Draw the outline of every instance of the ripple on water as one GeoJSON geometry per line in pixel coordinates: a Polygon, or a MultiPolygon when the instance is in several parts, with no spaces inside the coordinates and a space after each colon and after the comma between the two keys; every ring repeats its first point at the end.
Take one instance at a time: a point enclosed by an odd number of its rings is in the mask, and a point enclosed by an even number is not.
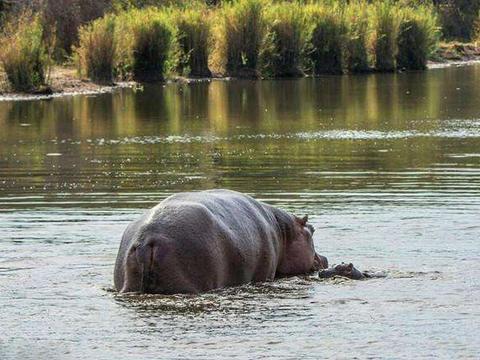
{"type": "Polygon", "coordinates": [[[480,198],[480,127],[478,66],[429,72],[260,82],[219,82],[189,87],[146,87],[145,92],[122,92],[112,95],[55,99],[49,102],[0,102],[0,325],[0,358],[14,359],[215,358],[368,358],[423,359],[479,358],[480,260],[478,253],[480,198]],[[342,278],[323,280],[312,275],[217,291],[197,296],[120,295],[111,290],[116,251],[124,228],[142,212],[173,193],[216,187],[234,188],[299,215],[307,213],[317,230],[314,236],[315,248],[331,260],[350,260],[360,269],[387,275],[360,282],[342,278]]]}

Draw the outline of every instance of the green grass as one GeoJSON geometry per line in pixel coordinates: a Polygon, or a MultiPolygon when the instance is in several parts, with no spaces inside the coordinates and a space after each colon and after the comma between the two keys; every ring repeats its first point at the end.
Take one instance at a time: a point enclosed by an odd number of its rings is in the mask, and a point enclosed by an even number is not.
{"type": "Polygon", "coordinates": [[[24,13],[15,21],[5,24],[0,40],[0,61],[9,84],[13,90],[23,92],[29,92],[37,90],[46,84],[50,59],[44,40],[43,28],[39,16],[28,13],[24,13]]]}
{"type": "Polygon", "coordinates": [[[87,77],[93,81],[103,83],[112,83],[114,79],[114,74],[116,63],[116,58],[117,42],[115,38],[115,31],[116,19],[114,16],[108,15],[80,28],[79,33],[79,46],[74,49],[75,57],[80,76],[87,77]]]}
{"type": "Polygon", "coordinates": [[[133,36],[131,52],[132,56],[132,72],[134,79],[142,81],[152,81],[163,80],[172,60],[172,54],[176,33],[169,15],[165,12],[152,8],[148,8],[144,10],[132,10],[128,19],[131,21],[130,26],[133,36]]]}
{"type": "Polygon", "coordinates": [[[308,56],[312,73],[315,75],[322,74],[341,74],[344,72],[345,62],[346,29],[343,17],[343,9],[336,3],[326,5],[318,3],[314,3],[306,7],[306,14],[309,24],[309,52],[308,56]]]}
{"type": "Polygon", "coordinates": [[[396,61],[398,53],[398,40],[401,10],[389,1],[383,1],[372,5],[373,8],[371,12],[370,18],[372,22],[373,34],[373,53],[375,61],[375,69],[378,71],[388,72],[393,71],[398,67],[396,61]]]}
{"type": "Polygon", "coordinates": [[[210,12],[204,7],[200,8],[191,8],[183,10],[175,11],[175,20],[178,32],[178,40],[180,52],[180,57],[178,70],[181,74],[192,77],[209,77],[212,75],[208,64],[210,52],[210,45],[211,27],[210,12]]]}
{"type": "Polygon", "coordinates": [[[115,15],[108,15],[101,19],[95,21],[89,25],[81,28],[80,33],[80,45],[75,51],[80,74],[98,82],[111,82],[116,78],[133,78],[139,81],[152,81],[163,80],[172,63],[175,39],[176,33],[169,16],[166,12],[152,8],[141,10],[135,9],[115,15]]]}
{"type": "Polygon", "coordinates": [[[368,41],[370,34],[370,30],[368,24],[368,5],[363,1],[352,1],[345,9],[345,14],[346,40],[345,44],[346,48],[345,64],[348,72],[353,73],[370,71],[368,47],[368,41]]]}
{"type": "MultiPolygon", "coordinates": [[[[117,6],[113,12],[80,28],[78,45],[74,50],[74,56],[81,76],[103,83],[111,83],[117,79],[135,79],[141,81],[161,81],[173,73],[193,77],[209,77],[212,70],[221,75],[240,77],[276,77],[299,76],[307,72],[312,75],[354,73],[369,71],[394,71],[398,69],[424,69],[429,55],[437,46],[438,37],[437,18],[431,6],[395,2],[391,0],[355,0],[345,1],[335,0],[321,1],[239,0],[225,1],[213,8],[203,4],[172,0],[166,2],[171,6],[159,6],[165,2],[152,1],[154,6],[145,6],[140,9],[127,5],[117,6]]],[[[48,38],[37,15],[34,22],[20,21],[21,26],[12,27],[3,35],[0,59],[12,87],[25,90],[33,88],[46,82],[46,71],[50,57],[44,40],[48,38]]]]}
{"type": "Polygon", "coordinates": [[[437,25],[437,19],[431,7],[422,6],[414,9],[410,8],[403,9],[402,13],[401,22],[399,27],[398,44],[397,65],[399,69],[416,70],[420,70],[426,68],[428,58],[437,47],[439,36],[439,29],[437,25]]]}
{"type": "Polygon", "coordinates": [[[303,6],[298,3],[293,2],[291,3],[281,3],[268,7],[265,18],[268,30],[261,53],[262,75],[268,77],[287,77],[304,75],[302,70],[306,44],[306,39],[308,34],[303,6]]]}
{"type": "Polygon", "coordinates": [[[259,0],[237,0],[226,4],[216,13],[215,20],[215,28],[216,50],[214,62],[220,70],[229,76],[241,76],[254,77],[258,75],[259,52],[264,39],[266,29],[264,15],[264,9],[265,1],[259,0]]]}

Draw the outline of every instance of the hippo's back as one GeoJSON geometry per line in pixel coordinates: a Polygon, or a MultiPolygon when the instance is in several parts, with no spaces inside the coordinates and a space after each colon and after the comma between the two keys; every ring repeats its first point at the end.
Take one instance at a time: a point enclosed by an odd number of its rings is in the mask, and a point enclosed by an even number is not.
{"type": "Polygon", "coordinates": [[[170,196],[146,213],[137,221],[129,226],[125,232],[117,259],[115,274],[115,282],[118,290],[162,293],[197,292],[254,281],[263,281],[273,279],[278,261],[279,237],[278,226],[269,206],[263,204],[248,196],[230,190],[211,190],[209,191],[182,193],[170,196]]]}

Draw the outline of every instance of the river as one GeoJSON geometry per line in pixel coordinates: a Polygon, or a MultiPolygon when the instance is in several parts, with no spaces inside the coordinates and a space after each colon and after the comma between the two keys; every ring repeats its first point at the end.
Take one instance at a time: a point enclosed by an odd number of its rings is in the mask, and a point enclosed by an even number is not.
{"type": "Polygon", "coordinates": [[[408,73],[321,77],[317,79],[261,81],[216,81],[192,84],[148,85],[141,91],[125,89],[109,94],[57,98],[46,101],[0,101],[0,359],[130,359],[299,358],[478,359],[480,352],[480,105],[480,65],[408,73]],[[113,289],[113,265],[123,229],[145,210],[174,192],[229,187],[300,215],[309,214],[316,231],[314,237],[316,249],[333,263],[352,261],[361,270],[379,271],[388,276],[364,281],[322,280],[313,275],[217,291],[199,296],[118,295],[113,289]]]}

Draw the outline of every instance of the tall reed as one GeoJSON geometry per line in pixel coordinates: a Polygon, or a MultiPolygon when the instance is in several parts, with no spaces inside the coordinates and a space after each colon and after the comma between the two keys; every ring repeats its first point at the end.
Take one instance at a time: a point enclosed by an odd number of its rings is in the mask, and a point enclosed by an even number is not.
{"type": "Polygon", "coordinates": [[[19,16],[17,20],[6,23],[0,38],[0,61],[7,78],[8,82],[12,89],[16,91],[29,92],[37,89],[46,84],[48,69],[50,63],[49,54],[43,39],[44,38],[42,25],[39,16],[29,12],[25,12],[19,16]]]}
{"type": "Polygon", "coordinates": [[[127,18],[130,23],[129,25],[132,32],[133,40],[131,44],[132,64],[132,70],[133,76],[136,80],[145,81],[155,81],[164,79],[167,70],[171,64],[173,59],[172,55],[176,33],[169,15],[165,12],[154,8],[148,8],[144,10],[132,10],[127,18]]]}
{"type": "Polygon", "coordinates": [[[264,9],[265,1],[259,0],[235,0],[230,3],[224,5],[215,18],[216,23],[215,30],[216,31],[215,38],[217,42],[214,64],[228,75],[233,76],[245,76],[249,77],[258,75],[258,64],[260,48],[264,38],[266,27],[265,28],[264,9]]]}
{"type": "Polygon", "coordinates": [[[193,77],[211,77],[211,72],[208,65],[210,50],[211,22],[210,17],[210,12],[204,7],[200,8],[190,8],[183,10],[176,11],[175,16],[176,25],[178,30],[178,41],[180,49],[180,57],[178,71],[186,75],[193,77]]]}
{"type": "Polygon", "coordinates": [[[353,73],[358,72],[365,72],[369,70],[368,40],[369,36],[368,15],[368,5],[363,1],[353,1],[348,4],[345,10],[346,42],[346,67],[348,71],[353,73]]]}
{"type": "Polygon", "coordinates": [[[270,77],[285,77],[302,75],[303,57],[305,53],[306,39],[308,34],[303,7],[300,3],[293,2],[291,3],[282,3],[271,6],[267,9],[265,19],[268,25],[268,29],[261,53],[262,75],[270,77]]]}
{"type": "Polygon", "coordinates": [[[401,21],[399,29],[397,64],[398,68],[413,70],[420,70],[426,68],[428,57],[436,48],[439,36],[439,29],[437,25],[437,18],[431,7],[424,6],[420,6],[416,8],[404,8],[402,11],[401,21]]]}
{"type": "Polygon", "coordinates": [[[323,4],[315,3],[306,7],[306,16],[309,22],[309,58],[313,74],[340,74],[344,72],[345,58],[345,46],[346,30],[343,17],[343,8],[337,3],[323,4]]]}
{"type": "Polygon", "coordinates": [[[103,18],[96,20],[89,24],[81,27],[79,31],[79,45],[75,50],[75,58],[80,76],[85,76],[89,78],[93,81],[104,83],[112,83],[114,79],[114,74],[117,56],[116,57],[117,44],[115,36],[115,31],[116,19],[113,15],[108,15],[103,18]]]}
{"type": "Polygon", "coordinates": [[[378,2],[373,5],[373,10],[370,17],[372,21],[373,33],[373,48],[376,70],[381,71],[393,71],[397,68],[396,60],[398,52],[398,39],[400,20],[400,9],[390,1],[384,1],[378,2]]]}

